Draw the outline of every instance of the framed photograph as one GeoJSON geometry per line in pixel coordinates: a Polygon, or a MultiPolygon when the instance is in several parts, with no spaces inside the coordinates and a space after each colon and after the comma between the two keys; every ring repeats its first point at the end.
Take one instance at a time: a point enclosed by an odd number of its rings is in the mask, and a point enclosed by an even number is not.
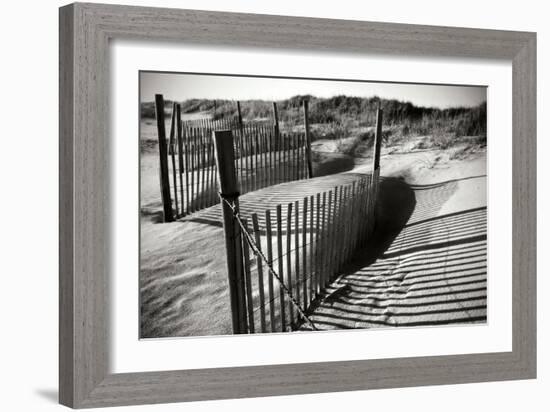
{"type": "Polygon", "coordinates": [[[60,403],[77,408],[535,378],[536,374],[536,35],[532,33],[77,3],[60,8],[60,403]]]}

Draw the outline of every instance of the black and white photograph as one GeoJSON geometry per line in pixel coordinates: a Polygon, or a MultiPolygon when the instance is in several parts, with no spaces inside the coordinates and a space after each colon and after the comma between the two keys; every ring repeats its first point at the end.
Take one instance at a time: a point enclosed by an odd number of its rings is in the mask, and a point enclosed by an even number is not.
{"type": "Polygon", "coordinates": [[[62,408],[128,412],[299,411],[332,412],[347,409],[387,412],[547,411],[550,371],[544,349],[550,345],[550,307],[546,294],[550,264],[544,253],[550,246],[550,189],[544,176],[549,176],[550,128],[543,115],[550,112],[550,57],[550,27],[543,2],[530,0],[515,4],[464,0],[452,9],[432,0],[380,2],[337,1],[147,0],[71,2],[64,1],[5,2],[3,25],[3,144],[2,299],[3,411],[59,412],[62,408]]]}
{"type": "Polygon", "coordinates": [[[150,338],[455,325],[487,322],[487,204],[486,185],[487,113],[486,86],[391,83],[345,80],[262,77],[142,71],[140,81],[140,338],[150,338]]]}

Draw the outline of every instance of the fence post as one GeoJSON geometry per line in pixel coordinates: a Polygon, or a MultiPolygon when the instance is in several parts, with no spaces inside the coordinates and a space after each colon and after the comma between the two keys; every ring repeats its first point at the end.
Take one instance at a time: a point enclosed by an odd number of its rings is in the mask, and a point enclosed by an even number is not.
{"type": "MultiPolygon", "coordinates": [[[[274,124],[275,134],[278,139],[279,135],[279,131],[280,133],[279,126],[279,122],[277,106],[276,102],[273,102],[273,106],[274,124]]],[[[280,148],[277,149],[280,150],[280,148]]]]}
{"type": "Polygon", "coordinates": [[[242,130],[243,126],[242,114],[241,110],[241,106],[239,101],[237,101],[237,109],[238,115],[239,129],[242,130]]]}
{"type": "Polygon", "coordinates": [[[236,223],[232,206],[238,213],[239,207],[239,197],[237,179],[235,170],[233,140],[233,136],[230,130],[214,131],[212,136],[215,148],[215,156],[217,167],[219,189],[222,202],[223,224],[225,235],[226,254],[232,318],[233,334],[248,333],[246,313],[245,290],[243,271],[243,259],[240,227],[236,223]]]}
{"type": "Polygon", "coordinates": [[[164,222],[171,222],[174,220],[171,201],[169,176],[168,165],[168,157],[165,126],[164,107],[164,100],[162,94],[155,94],[155,104],[157,124],[159,147],[160,166],[159,171],[161,195],[163,206],[163,218],[164,222]]]}
{"type": "Polygon", "coordinates": [[[176,150],[176,131],[177,125],[176,120],[177,104],[175,101],[172,108],[171,125],[169,139],[169,149],[168,154],[171,158],[172,170],[172,177],[173,187],[174,203],[175,216],[177,217],[179,213],[179,209],[177,187],[177,174],[175,154],[176,150]]]}
{"type": "Polygon", "coordinates": [[[373,160],[373,174],[380,166],[380,156],[382,136],[382,127],[383,115],[383,111],[380,107],[377,109],[376,126],[376,131],[373,148],[374,149],[373,160]]]}
{"type": "Polygon", "coordinates": [[[181,120],[181,106],[178,102],[176,105],[176,121],[177,127],[176,127],[178,154],[178,171],[180,186],[181,213],[181,214],[185,215],[184,188],[183,177],[184,171],[185,165],[184,167],[183,146],[182,121],[181,120]]]}
{"type": "Polygon", "coordinates": [[[375,230],[376,224],[376,208],[378,193],[378,184],[380,164],[380,157],[382,136],[383,111],[379,106],[377,110],[376,121],[376,131],[374,145],[373,163],[373,167],[371,181],[371,192],[372,196],[371,205],[371,212],[370,212],[372,219],[372,225],[369,231],[369,234],[375,230]]]}
{"type": "Polygon", "coordinates": [[[311,178],[313,177],[312,161],[311,144],[309,125],[308,110],[308,101],[304,99],[303,103],[304,119],[305,128],[306,146],[306,152],[308,172],[308,177],[311,178]]]}
{"type": "Polygon", "coordinates": [[[174,145],[176,121],[176,102],[173,102],[172,108],[171,121],[169,136],[168,147],[168,155],[172,155],[174,149],[174,145]]]}

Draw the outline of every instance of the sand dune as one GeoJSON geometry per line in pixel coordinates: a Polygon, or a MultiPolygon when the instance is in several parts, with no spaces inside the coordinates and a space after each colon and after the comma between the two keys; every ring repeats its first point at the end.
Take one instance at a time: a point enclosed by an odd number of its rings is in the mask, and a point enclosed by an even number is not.
{"type": "MultiPolygon", "coordinates": [[[[485,157],[457,161],[442,159],[439,151],[418,153],[385,155],[382,162],[382,175],[376,241],[357,253],[327,290],[325,295],[311,311],[313,320],[319,329],[436,325],[467,322],[485,322],[486,315],[486,222],[485,157]]],[[[220,209],[217,205],[171,224],[155,224],[149,215],[142,215],[141,228],[140,288],[141,308],[141,336],[149,337],[219,335],[231,333],[231,325],[220,209]]],[[[350,170],[349,162],[338,159],[348,172],[327,175],[310,180],[285,183],[240,196],[241,210],[244,217],[275,207],[276,203],[288,203],[354,180],[358,174],[370,173],[369,161],[350,170]]],[[[322,158],[321,163],[340,165],[322,158]]]]}
{"type": "Polygon", "coordinates": [[[311,311],[311,318],[318,329],[334,329],[409,326],[424,326],[459,323],[485,322],[487,318],[486,297],[487,270],[486,257],[486,208],[484,198],[461,192],[485,186],[485,177],[469,179],[467,184],[454,180],[438,184],[409,186],[414,196],[414,205],[408,209],[410,214],[405,225],[400,230],[394,216],[407,214],[407,206],[403,207],[402,199],[397,199],[396,191],[403,190],[392,183],[381,185],[380,219],[373,242],[379,246],[370,245],[356,254],[355,258],[342,273],[327,289],[325,295],[311,311]],[[450,209],[464,208],[464,204],[456,205],[457,199],[467,199],[472,207],[450,213],[444,213],[450,209]],[[396,199],[400,201],[399,206],[395,204],[396,199]]]}

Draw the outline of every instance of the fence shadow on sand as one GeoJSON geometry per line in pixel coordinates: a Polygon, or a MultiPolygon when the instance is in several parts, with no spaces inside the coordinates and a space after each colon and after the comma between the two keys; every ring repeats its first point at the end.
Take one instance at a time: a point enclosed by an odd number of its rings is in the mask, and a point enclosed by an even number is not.
{"type": "MultiPolygon", "coordinates": [[[[399,179],[381,179],[377,227],[371,243],[357,253],[338,278],[329,285],[324,294],[310,310],[310,318],[320,330],[407,326],[424,326],[459,323],[474,323],[485,322],[487,318],[486,206],[443,215],[438,215],[439,210],[457,189],[458,181],[451,181],[433,185],[419,186],[409,186],[399,179]]],[[[304,324],[301,329],[306,331],[309,327],[304,324]]]]}
{"type": "MultiPolygon", "coordinates": [[[[240,205],[240,213],[243,218],[250,220],[253,213],[257,213],[261,227],[265,226],[264,215],[264,211],[268,209],[274,212],[277,204],[285,205],[292,202],[333,189],[334,187],[353,183],[366,174],[358,173],[341,173],[339,174],[326,176],[284,183],[262,189],[242,195],[239,199],[240,205]]],[[[181,222],[190,221],[222,227],[222,222],[221,205],[217,204],[207,209],[202,210],[186,217],[180,219],[181,222]]],[[[286,207],[283,207],[282,219],[286,220],[286,207]]]]}

